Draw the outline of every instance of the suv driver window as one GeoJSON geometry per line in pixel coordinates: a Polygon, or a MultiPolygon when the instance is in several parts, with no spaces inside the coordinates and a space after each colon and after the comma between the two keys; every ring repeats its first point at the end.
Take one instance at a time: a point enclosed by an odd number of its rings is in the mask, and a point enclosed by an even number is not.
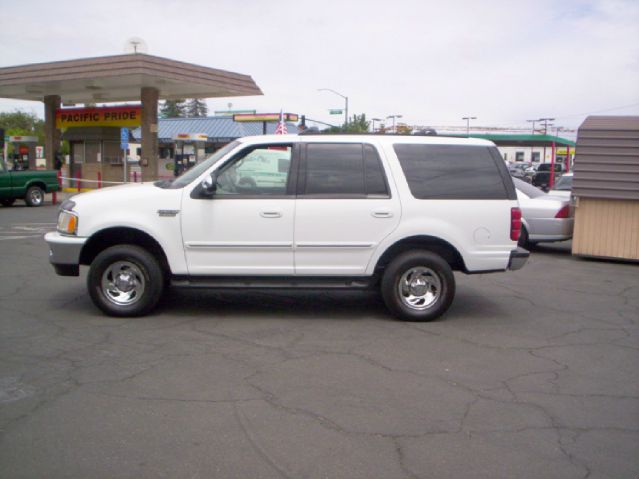
{"type": "Polygon", "coordinates": [[[286,195],[288,177],[290,172],[292,145],[288,144],[278,144],[276,145],[261,145],[244,150],[226,166],[222,170],[218,176],[216,196],[232,197],[247,196],[281,196],[286,195]]]}

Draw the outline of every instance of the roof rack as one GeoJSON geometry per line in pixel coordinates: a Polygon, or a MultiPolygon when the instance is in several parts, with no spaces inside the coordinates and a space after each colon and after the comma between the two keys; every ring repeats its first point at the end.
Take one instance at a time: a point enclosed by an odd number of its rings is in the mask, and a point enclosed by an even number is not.
{"type": "Polygon", "coordinates": [[[340,135],[385,136],[440,136],[435,130],[431,128],[419,130],[409,133],[390,133],[368,132],[355,133],[351,132],[344,132],[340,131],[338,132],[325,130],[321,131],[316,127],[310,127],[298,133],[300,135],[328,135],[330,136],[335,135],[339,136],[340,135]]]}

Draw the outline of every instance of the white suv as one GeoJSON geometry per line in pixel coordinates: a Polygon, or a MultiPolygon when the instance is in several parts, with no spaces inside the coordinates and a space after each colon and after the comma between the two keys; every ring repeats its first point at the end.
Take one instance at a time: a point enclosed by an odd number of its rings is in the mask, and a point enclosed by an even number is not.
{"type": "Polygon", "coordinates": [[[156,306],[166,286],[230,288],[380,288],[388,309],[401,319],[423,321],[436,319],[449,308],[456,288],[453,272],[482,273],[522,268],[529,254],[517,246],[521,217],[512,180],[495,145],[483,140],[422,136],[379,136],[276,135],[243,138],[233,142],[173,181],[125,185],[78,195],[62,204],[56,231],[46,235],[51,262],[59,275],[78,276],[80,265],[89,265],[88,288],[93,302],[109,316],[134,316],[146,314],[156,306]]]}

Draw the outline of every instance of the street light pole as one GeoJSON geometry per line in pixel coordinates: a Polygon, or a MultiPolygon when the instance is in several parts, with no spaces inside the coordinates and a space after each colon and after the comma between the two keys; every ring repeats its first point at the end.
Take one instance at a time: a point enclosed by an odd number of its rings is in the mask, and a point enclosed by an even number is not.
{"type": "Polygon", "coordinates": [[[469,128],[470,120],[473,120],[478,118],[473,116],[467,116],[469,117],[464,117],[461,119],[466,120],[467,124],[467,137],[469,137],[469,128]]]}
{"type": "Polygon", "coordinates": [[[337,95],[341,97],[345,100],[345,128],[349,127],[348,126],[348,97],[334,90],[327,88],[321,88],[317,90],[320,91],[328,91],[337,95]]]}
{"type": "Polygon", "coordinates": [[[402,118],[402,115],[400,114],[393,114],[395,115],[391,115],[387,116],[387,120],[388,118],[392,118],[393,122],[393,128],[392,126],[393,132],[394,133],[396,133],[396,119],[401,118],[402,118]]]}
{"type": "Polygon", "coordinates": [[[372,133],[375,133],[375,122],[378,121],[382,121],[382,119],[378,118],[373,118],[371,119],[372,123],[372,133]]]}

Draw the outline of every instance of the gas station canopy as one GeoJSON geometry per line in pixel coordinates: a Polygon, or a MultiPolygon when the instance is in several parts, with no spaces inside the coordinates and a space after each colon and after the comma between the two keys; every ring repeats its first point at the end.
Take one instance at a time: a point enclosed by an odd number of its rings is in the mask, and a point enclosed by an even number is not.
{"type": "Polygon", "coordinates": [[[131,54],[33,64],[0,68],[0,98],[41,101],[45,96],[56,95],[66,104],[85,103],[103,103],[140,100],[140,88],[149,87],[157,90],[161,99],[228,97],[255,95],[262,95],[262,92],[250,76],[139,53],[131,54]]]}
{"type": "MultiPolygon", "coordinates": [[[[533,146],[544,147],[544,146],[551,147],[553,143],[557,146],[566,146],[575,147],[576,143],[568,139],[545,134],[495,134],[491,133],[485,134],[481,134],[471,133],[470,138],[484,139],[494,142],[497,146],[510,147],[524,146],[529,147],[533,146]]],[[[444,136],[466,137],[469,135],[463,134],[445,134],[444,136]]]]}

